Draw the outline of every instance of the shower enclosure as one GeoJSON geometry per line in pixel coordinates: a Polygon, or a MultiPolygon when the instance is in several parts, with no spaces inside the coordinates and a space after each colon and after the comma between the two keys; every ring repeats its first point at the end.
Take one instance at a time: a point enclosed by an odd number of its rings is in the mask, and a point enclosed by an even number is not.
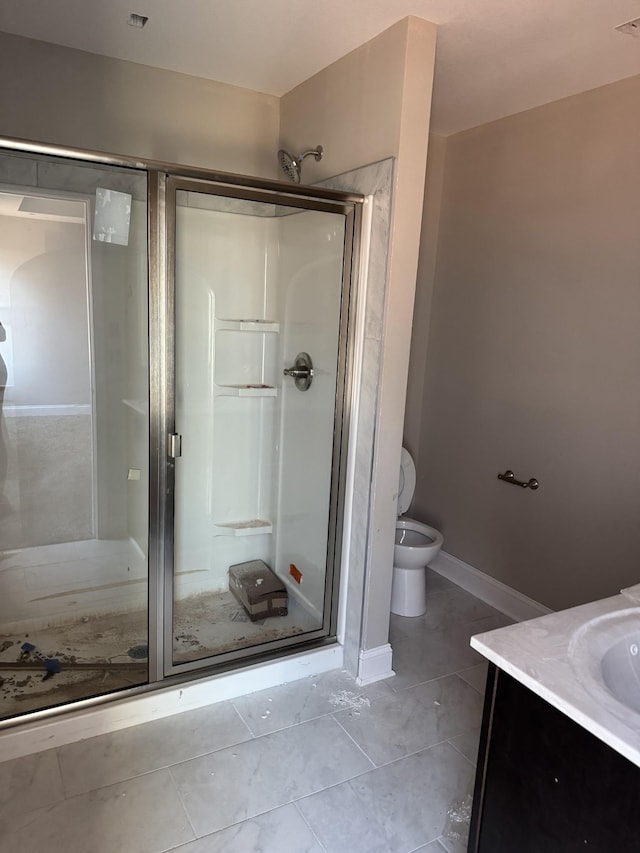
{"type": "Polygon", "coordinates": [[[347,440],[354,268],[362,197],[343,193],[6,140],[0,154],[0,627],[0,717],[6,720],[68,703],[151,689],[161,684],[335,641],[347,440]]]}

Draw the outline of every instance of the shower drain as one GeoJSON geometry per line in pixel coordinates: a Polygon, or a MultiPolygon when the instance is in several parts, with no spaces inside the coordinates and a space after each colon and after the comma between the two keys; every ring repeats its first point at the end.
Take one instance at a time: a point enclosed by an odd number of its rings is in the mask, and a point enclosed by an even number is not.
{"type": "Polygon", "coordinates": [[[127,653],[129,657],[135,660],[140,660],[148,658],[148,644],[140,644],[132,646],[127,653]]]}

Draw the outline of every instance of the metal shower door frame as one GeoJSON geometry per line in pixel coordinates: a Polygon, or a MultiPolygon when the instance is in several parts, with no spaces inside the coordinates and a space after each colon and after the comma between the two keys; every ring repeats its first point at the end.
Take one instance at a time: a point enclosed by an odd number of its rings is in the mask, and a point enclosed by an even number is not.
{"type": "Polygon", "coordinates": [[[149,662],[147,683],[43,709],[0,722],[0,730],[31,721],[42,721],[73,710],[79,711],[191,680],[196,670],[203,676],[239,667],[245,656],[212,665],[210,659],[192,666],[166,667],[165,657],[166,557],[173,549],[173,520],[167,489],[172,485],[167,463],[168,437],[174,426],[173,391],[173,361],[175,334],[173,319],[173,283],[169,287],[169,261],[174,248],[168,238],[167,190],[171,181],[195,182],[193,188],[215,194],[295,207],[342,213],[346,219],[340,323],[339,351],[334,418],[332,484],[327,555],[335,569],[327,574],[324,603],[325,624],[319,634],[292,646],[290,639],[246,654],[247,663],[284,656],[335,641],[342,546],[342,521],[344,514],[348,440],[352,408],[356,290],[359,273],[362,208],[365,198],[361,194],[234,174],[195,167],[9,137],[0,137],[0,149],[8,153],[124,168],[146,173],[147,178],[149,415],[149,492],[148,581],[149,662]]]}
{"type": "Polygon", "coordinates": [[[158,201],[149,208],[156,236],[155,269],[150,276],[166,283],[153,297],[159,300],[150,320],[150,335],[156,347],[149,360],[162,371],[151,377],[151,412],[158,416],[151,428],[151,448],[158,448],[156,459],[161,460],[156,476],[156,530],[150,533],[163,582],[154,589],[157,609],[154,638],[159,642],[153,664],[157,679],[201,671],[225,671],[244,662],[253,662],[336,641],[336,635],[344,505],[352,365],[351,342],[354,318],[352,309],[359,253],[359,235],[363,197],[323,190],[316,194],[314,188],[290,188],[279,181],[277,188],[260,186],[260,181],[239,186],[204,178],[194,180],[188,175],[166,172],[149,181],[158,201]],[[170,454],[169,437],[176,433],[175,410],[175,329],[176,193],[180,190],[299,209],[316,210],[342,215],[345,219],[337,374],[334,413],[331,484],[322,628],[255,646],[177,664],[173,662],[173,617],[175,461],[170,454]]]}

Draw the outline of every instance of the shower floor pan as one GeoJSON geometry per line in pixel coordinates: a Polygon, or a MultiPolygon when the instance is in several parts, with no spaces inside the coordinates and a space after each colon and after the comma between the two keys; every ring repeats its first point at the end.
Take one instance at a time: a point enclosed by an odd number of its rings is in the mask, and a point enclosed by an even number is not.
{"type": "MultiPolygon", "coordinates": [[[[147,641],[146,612],[141,610],[82,618],[71,623],[19,633],[0,634],[0,719],[147,683],[147,661],[131,658],[129,652],[147,641]],[[26,642],[33,644],[43,656],[61,661],[61,672],[47,678],[44,662],[20,661],[21,647],[26,642]]],[[[180,600],[175,605],[173,638],[174,661],[178,663],[195,660],[292,636],[318,628],[317,620],[290,596],[289,615],[253,623],[229,591],[215,593],[199,593],[180,600]]]]}

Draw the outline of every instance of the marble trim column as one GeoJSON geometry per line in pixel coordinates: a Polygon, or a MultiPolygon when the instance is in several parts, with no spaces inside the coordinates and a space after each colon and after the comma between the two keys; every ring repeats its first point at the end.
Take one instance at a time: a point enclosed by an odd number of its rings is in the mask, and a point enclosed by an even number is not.
{"type": "MultiPolygon", "coordinates": [[[[350,515],[350,539],[343,543],[343,559],[341,585],[341,621],[343,626],[340,638],[344,646],[344,667],[354,676],[359,675],[365,586],[370,561],[369,546],[369,527],[374,496],[372,492],[372,472],[376,437],[378,398],[384,322],[384,310],[387,285],[394,158],[389,158],[323,181],[317,185],[334,189],[357,192],[369,197],[372,205],[370,243],[367,270],[366,302],[364,306],[364,339],[362,343],[361,371],[356,383],[358,396],[357,421],[351,424],[351,430],[355,430],[355,441],[350,441],[351,451],[356,454],[352,494],[347,496],[344,516],[350,515]]],[[[391,658],[389,646],[389,672],[391,658]]]]}

